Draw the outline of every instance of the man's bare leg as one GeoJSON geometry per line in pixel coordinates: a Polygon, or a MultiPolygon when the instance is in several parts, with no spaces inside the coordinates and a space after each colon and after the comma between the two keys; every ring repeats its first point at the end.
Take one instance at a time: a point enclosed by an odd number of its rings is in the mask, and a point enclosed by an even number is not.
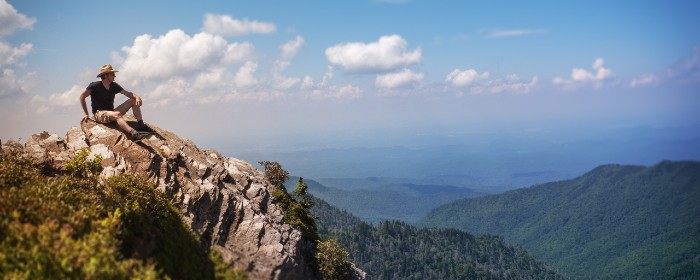
{"type": "Polygon", "coordinates": [[[119,111],[127,112],[130,108],[131,109],[137,121],[142,121],[142,112],[141,114],[140,106],[135,104],[135,100],[133,99],[128,99],[121,105],[117,108],[120,109],[123,107],[123,109],[119,111]]]}
{"type": "Polygon", "coordinates": [[[123,131],[132,135],[135,133],[135,129],[134,129],[130,126],[128,124],[123,118],[121,113],[117,111],[113,111],[109,113],[109,117],[111,121],[116,121],[118,125],[123,131]]]}

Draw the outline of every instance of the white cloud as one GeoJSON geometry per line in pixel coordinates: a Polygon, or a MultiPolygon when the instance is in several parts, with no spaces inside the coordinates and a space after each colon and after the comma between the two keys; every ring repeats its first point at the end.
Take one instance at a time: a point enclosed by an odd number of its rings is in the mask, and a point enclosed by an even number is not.
{"type": "Polygon", "coordinates": [[[0,67],[4,67],[10,65],[18,64],[20,60],[32,51],[33,46],[29,43],[23,43],[18,47],[14,47],[7,43],[0,40],[0,67]]]}
{"type": "Polygon", "coordinates": [[[327,48],[325,53],[328,60],[331,64],[338,65],[351,72],[364,72],[385,71],[394,69],[412,64],[418,63],[423,59],[420,47],[413,51],[407,51],[407,43],[403,38],[398,35],[391,35],[389,36],[383,36],[376,42],[367,44],[363,43],[347,43],[337,45],[327,48]]]}
{"type": "Polygon", "coordinates": [[[126,46],[121,49],[126,55],[120,69],[120,76],[123,76],[125,81],[130,81],[135,84],[146,79],[167,79],[173,76],[197,73],[212,68],[219,67],[223,64],[231,64],[251,55],[253,51],[252,45],[248,43],[239,43],[229,44],[222,37],[206,33],[199,33],[191,37],[178,29],[174,29],[156,39],[147,34],[139,36],[134,40],[133,46],[126,46]]]}
{"type": "Polygon", "coordinates": [[[296,36],[296,38],[280,46],[280,57],[273,63],[272,70],[273,74],[277,80],[288,80],[285,78],[280,76],[282,71],[283,71],[290,65],[290,61],[295,57],[299,50],[304,44],[304,39],[300,36],[296,36]]]}
{"type": "Polygon", "coordinates": [[[22,75],[18,75],[14,70],[10,69],[0,69],[0,98],[17,95],[23,94],[28,92],[37,86],[37,72],[32,72],[22,75]]]}
{"type": "Polygon", "coordinates": [[[636,87],[659,84],[660,78],[653,74],[645,74],[641,76],[630,81],[628,85],[631,87],[636,87]]]}
{"type": "Polygon", "coordinates": [[[304,93],[303,96],[306,99],[318,100],[339,99],[355,99],[359,98],[364,94],[364,90],[359,87],[351,85],[340,86],[331,84],[330,82],[334,75],[334,68],[331,66],[327,66],[327,71],[322,78],[320,82],[315,83],[311,77],[307,76],[303,79],[300,88],[304,93]]]}
{"type": "Polygon", "coordinates": [[[250,58],[254,52],[254,47],[251,43],[245,42],[235,42],[228,45],[224,54],[224,56],[221,62],[225,64],[229,64],[238,63],[250,58]]]}
{"type": "Polygon", "coordinates": [[[377,75],[375,82],[376,87],[380,88],[393,89],[409,85],[413,85],[421,82],[424,77],[424,73],[414,73],[409,69],[403,69],[402,71],[398,72],[381,75],[377,75]]]}
{"type": "Polygon", "coordinates": [[[529,93],[537,84],[539,80],[538,76],[534,76],[530,81],[521,81],[517,75],[511,74],[506,77],[505,79],[501,78],[494,79],[487,82],[483,85],[476,86],[471,89],[471,93],[476,94],[496,94],[505,92],[520,93],[529,93]]]}
{"type": "Polygon", "coordinates": [[[281,53],[281,59],[284,60],[291,60],[298,52],[301,47],[304,43],[304,39],[300,36],[296,36],[296,38],[284,44],[280,47],[281,53]]]}
{"type": "Polygon", "coordinates": [[[251,61],[247,61],[244,65],[240,67],[239,71],[235,75],[234,80],[234,84],[238,87],[251,87],[257,85],[258,83],[257,79],[253,76],[258,67],[258,64],[251,61]]]}
{"type": "Polygon", "coordinates": [[[251,33],[271,33],[276,31],[276,24],[267,22],[251,21],[246,18],[242,20],[235,19],[228,15],[206,14],[203,25],[202,31],[213,34],[224,36],[234,36],[243,35],[251,33]]]}
{"type": "Polygon", "coordinates": [[[143,101],[144,103],[153,104],[154,107],[160,107],[169,105],[174,103],[178,103],[178,101],[187,101],[197,98],[192,98],[192,93],[188,83],[184,78],[173,78],[164,83],[160,84],[152,91],[148,94],[147,98],[143,101]]]}
{"type": "MultiPolygon", "coordinates": [[[[533,90],[537,85],[539,81],[539,77],[535,76],[529,81],[521,81],[517,75],[513,74],[508,75],[504,78],[500,77],[492,78],[490,72],[484,72],[480,74],[476,70],[472,69],[465,70],[455,69],[446,76],[445,82],[449,85],[457,89],[468,89],[469,93],[474,94],[496,94],[506,92],[521,94],[527,93],[533,90]]],[[[461,90],[457,95],[462,95],[461,90]]]]}
{"type": "Polygon", "coordinates": [[[542,29],[508,29],[510,30],[502,29],[496,29],[498,30],[493,30],[489,32],[488,31],[487,37],[492,38],[497,38],[512,37],[528,35],[546,33],[546,30],[542,29]]]}
{"type": "Polygon", "coordinates": [[[489,79],[490,73],[486,72],[479,74],[476,70],[472,69],[465,70],[463,71],[459,69],[456,69],[449,73],[444,81],[455,87],[463,87],[471,85],[481,81],[489,79]]]}
{"type": "MultiPolygon", "coordinates": [[[[79,107],[79,97],[81,93],[85,90],[85,88],[77,85],[75,85],[68,90],[61,93],[56,93],[52,94],[47,98],[39,96],[34,96],[31,100],[31,102],[36,109],[38,114],[44,114],[55,111],[64,111],[71,108],[79,107]]],[[[88,111],[90,106],[88,102],[88,111]]]]}
{"type": "Polygon", "coordinates": [[[225,82],[225,70],[222,66],[221,68],[217,68],[211,69],[209,71],[198,74],[193,83],[193,88],[198,89],[206,89],[210,88],[215,87],[225,82]]]}
{"type": "Polygon", "coordinates": [[[181,30],[177,29],[158,37],[147,34],[135,38],[133,46],[122,47],[123,55],[113,55],[115,61],[120,62],[118,80],[122,84],[149,93],[146,98],[153,98],[157,107],[172,104],[206,104],[214,102],[245,101],[268,101],[281,98],[299,89],[301,79],[297,77],[288,77],[281,74],[303,45],[305,40],[299,36],[279,46],[280,53],[278,59],[272,62],[267,73],[259,73],[260,63],[254,53],[254,46],[246,42],[227,42],[223,37],[205,32],[201,32],[191,36],[181,30]]]}
{"type": "Polygon", "coordinates": [[[36,21],[36,18],[29,18],[25,15],[17,12],[13,6],[6,1],[2,0],[0,3],[0,37],[8,36],[12,34],[16,31],[20,29],[31,29],[36,21]]]}
{"type": "Polygon", "coordinates": [[[552,83],[566,88],[571,89],[581,86],[591,85],[597,88],[602,87],[603,83],[611,77],[612,77],[612,72],[609,68],[605,68],[604,61],[602,58],[597,58],[592,65],[594,72],[590,72],[586,69],[576,68],[573,69],[569,79],[557,77],[553,79],[552,83]]]}
{"type": "MultiPolygon", "coordinates": [[[[32,51],[33,47],[32,43],[23,43],[16,47],[4,41],[0,40],[0,98],[18,95],[25,93],[34,86],[34,81],[37,75],[36,71],[24,74],[16,73],[16,66],[24,66],[22,59],[32,51]]],[[[18,13],[13,6],[6,1],[0,0],[0,38],[10,35],[20,29],[31,29],[36,19],[27,17],[26,15],[18,13]]]]}

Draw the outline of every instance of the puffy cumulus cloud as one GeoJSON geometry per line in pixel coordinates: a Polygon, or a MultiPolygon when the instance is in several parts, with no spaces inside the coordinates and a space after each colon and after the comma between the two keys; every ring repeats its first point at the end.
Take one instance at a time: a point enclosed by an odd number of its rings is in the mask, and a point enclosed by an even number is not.
{"type": "MultiPolygon", "coordinates": [[[[0,41],[0,98],[19,95],[27,92],[33,85],[36,78],[36,72],[32,72],[24,74],[16,72],[18,66],[23,66],[22,59],[32,51],[33,45],[29,43],[22,43],[18,46],[14,46],[4,41],[0,41]]],[[[0,38],[10,35],[21,29],[31,29],[36,20],[25,15],[17,12],[13,6],[6,1],[2,0],[0,3],[0,38]]]]}
{"type": "Polygon", "coordinates": [[[251,43],[236,43],[228,44],[224,38],[206,33],[199,33],[189,37],[183,30],[175,29],[157,38],[147,34],[139,36],[135,39],[133,46],[126,46],[121,49],[127,55],[122,60],[120,70],[124,80],[137,84],[146,80],[168,79],[174,76],[184,76],[204,71],[210,68],[238,62],[242,59],[252,55],[254,49],[251,43]]]}
{"type": "Polygon", "coordinates": [[[280,58],[282,60],[289,60],[296,56],[299,50],[303,45],[305,41],[304,40],[301,36],[296,36],[296,38],[280,46],[281,53],[280,58]]]}
{"type": "Polygon", "coordinates": [[[180,30],[173,30],[159,37],[142,35],[135,39],[133,46],[123,48],[124,56],[113,55],[114,61],[121,63],[118,80],[144,93],[145,101],[157,107],[190,104],[205,104],[225,102],[266,102],[290,98],[337,99],[357,98],[363,93],[359,87],[330,85],[329,81],[333,76],[331,67],[319,84],[308,76],[305,85],[300,77],[289,77],[281,74],[292,61],[304,44],[304,38],[298,36],[280,45],[278,58],[272,62],[267,72],[260,73],[261,62],[256,60],[253,46],[248,43],[228,43],[223,37],[203,32],[190,36],[180,30]]]}
{"type": "Polygon", "coordinates": [[[7,36],[12,34],[16,31],[22,29],[28,29],[32,28],[37,19],[31,18],[23,14],[17,12],[17,10],[10,4],[4,0],[0,2],[0,37],[7,36]]]}
{"type": "Polygon", "coordinates": [[[605,81],[612,77],[612,71],[604,66],[604,60],[601,58],[597,58],[592,65],[593,73],[585,69],[577,68],[573,69],[569,79],[558,77],[553,79],[552,83],[570,89],[576,88],[578,86],[592,85],[597,88],[601,87],[605,81]]]}
{"type": "Polygon", "coordinates": [[[168,32],[164,35],[156,37],[147,34],[136,37],[133,45],[122,48],[123,54],[113,54],[113,59],[121,72],[117,79],[124,85],[146,93],[145,97],[156,99],[155,106],[163,106],[175,104],[205,104],[217,102],[248,101],[269,101],[301,91],[301,77],[285,77],[282,73],[304,45],[304,40],[300,35],[280,45],[278,58],[269,65],[268,72],[259,73],[260,63],[254,53],[254,47],[251,43],[228,42],[221,36],[203,32],[191,36],[177,29],[168,32]]]}
{"type": "Polygon", "coordinates": [[[639,77],[631,80],[628,85],[630,87],[638,87],[658,84],[660,81],[659,77],[653,74],[644,74],[639,77]]]}
{"type": "Polygon", "coordinates": [[[447,75],[444,81],[455,87],[463,87],[473,85],[476,83],[489,79],[490,73],[486,72],[479,74],[476,70],[472,69],[465,70],[463,71],[459,69],[455,69],[447,75]]]}
{"type": "Polygon", "coordinates": [[[375,86],[379,88],[389,89],[393,89],[417,84],[421,82],[424,77],[424,73],[415,73],[408,69],[404,69],[400,72],[390,73],[386,74],[377,76],[375,82],[375,86]]]}
{"type": "Polygon", "coordinates": [[[222,67],[218,68],[213,68],[206,72],[199,73],[194,80],[192,87],[196,89],[207,89],[215,86],[225,82],[226,76],[226,69],[222,67]]]}
{"type": "Polygon", "coordinates": [[[22,43],[19,47],[15,47],[5,42],[0,41],[0,68],[5,67],[9,65],[19,64],[22,58],[23,58],[32,51],[33,46],[29,43],[22,43]]]}
{"type": "Polygon", "coordinates": [[[254,86],[258,84],[258,80],[253,76],[258,67],[257,62],[247,61],[239,70],[235,75],[234,79],[234,83],[236,86],[246,88],[254,86]]]}
{"type": "Polygon", "coordinates": [[[188,81],[182,78],[176,77],[175,78],[169,79],[168,82],[159,84],[155,89],[148,94],[147,98],[143,101],[145,106],[147,102],[154,105],[154,107],[158,107],[167,106],[182,100],[190,101],[193,94],[192,88],[189,85],[188,81]]]}
{"type": "Polygon", "coordinates": [[[367,44],[363,43],[348,43],[336,45],[326,49],[325,53],[328,60],[331,64],[339,66],[351,72],[371,72],[392,70],[400,67],[404,67],[411,64],[419,63],[422,59],[422,53],[420,47],[411,52],[407,48],[407,43],[403,38],[398,35],[391,35],[389,36],[383,36],[376,42],[367,44]]]}
{"type": "Polygon", "coordinates": [[[331,84],[330,82],[334,75],[334,69],[332,66],[328,66],[327,71],[319,82],[315,83],[312,77],[306,76],[301,83],[301,91],[302,89],[304,99],[318,100],[339,99],[355,99],[359,98],[364,94],[364,90],[359,87],[351,85],[340,86],[331,84]]]}
{"type": "Polygon", "coordinates": [[[536,87],[540,79],[536,75],[530,81],[522,81],[516,74],[510,74],[505,77],[500,77],[492,78],[489,72],[478,73],[478,71],[471,69],[465,70],[455,69],[446,76],[445,81],[448,85],[460,91],[458,95],[464,94],[461,90],[465,89],[472,94],[495,94],[507,92],[518,94],[528,93],[536,87]]]}
{"type": "Polygon", "coordinates": [[[278,59],[274,63],[272,69],[273,72],[278,73],[284,70],[292,62],[290,62],[297,54],[299,50],[304,44],[304,39],[300,36],[296,36],[296,38],[290,41],[283,44],[279,47],[280,51],[280,55],[278,59]]]}
{"type": "Polygon", "coordinates": [[[202,31],[223,36],[234,36],[243,35],[251,33],[271,33],[276,31],[276,24],[267,22],[252,21],[245,18],[242,20],[235,19],[228,15],[206,14],[203,25],[202,31]]]}
{"type": "Polygon", "coordinates": [[[10,69],[0,69],[0,100],[4,97],[14,96],[24,94],[28,92],[37,87],[39,82],[38,73],[34,71],[24,74],[17,74],[14,70],[10,69]]]}
{"type": "MultiPolygon", "coordinates": [[[[85,87],[75,85],[68,90],[60,93],[56,93],[52,94],[47,98],[40,96],[34,96],[31,100],[31,104],[36,108],[36,112],[40,114],[46,114],[51,112],[60,111],[64,111],[75,108],[77,106],[79,107],[78,102],[80,94],[85,90],[85,87]]],[[[90,110],[89,106],[88,102],[88,110],[90,110]]]]}

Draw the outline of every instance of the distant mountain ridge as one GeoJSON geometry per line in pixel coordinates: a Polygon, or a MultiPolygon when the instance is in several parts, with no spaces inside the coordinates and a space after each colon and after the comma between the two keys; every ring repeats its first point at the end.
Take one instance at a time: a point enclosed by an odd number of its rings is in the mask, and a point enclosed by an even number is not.
{"type": "Polygon", "coordinates": [[[603,165],[575,179],[537,185],[500,194],[476,198],[459,200],[434,209],[417,224],[426,227],[448,227],[461,229],[476,234],[486,233],[502,235],[509,241],[522,246],[538,258],[552,265],[567,276],[574,278],[603,279],[638,278],[651,279],[700,278],[700,162],[690,161],[673,162],[664,161],[650,167],[614,165],[603,165]]]}
{"type": "MultiPolygon", "coordinates": [[[[435,185],[408,183],[404,180],[383,178],[351,179],[339,179],[321,179],[330,183],[321,183],[315,180],[306,179],[309,190],[314,196],[318,197],[340,209],[346,210],[365,221],[374,224],[387,220],[399,220],[410,223],[414,223],[435,207],[460,198],[480,196],[484,194],[476,192],[472,189],[447,185],[435,185]]],[[[296,178],[292,178],[288,181],[290,186],[296,178]]]]}

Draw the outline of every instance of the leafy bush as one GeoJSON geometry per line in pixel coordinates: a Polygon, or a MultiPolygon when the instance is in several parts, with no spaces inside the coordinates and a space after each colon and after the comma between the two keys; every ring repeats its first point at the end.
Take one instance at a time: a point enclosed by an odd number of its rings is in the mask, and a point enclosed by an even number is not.
{"type": "Polygon", "coordinates": [[[265,170],[265,179],[272,185],[276,187],[284,187],[283,184],[289,177],[289,172],[283,169],[278,162],[262,161],[258,164],[262,165],[265,170]]]}
{"type": "MultiPolygon", "coordinates": [[[[274,199],[282,209],[285,223],[295,226],[300,228],[304,237],[310,241],[315,241],[319,239],[314,219],[309,210],[312,204],[304,203],[300,202],[288,194],[283,183],[289,178],[289,173],[281,167],[280,163],[267,161],[261,161],[260,163],[265,169],[265,179],[275,187],[271,194],[274,199]]],[[[297,187],[297,193],[307,196],[306,192],[305,185],[300,179],[300,183],[297,187]]],[[[303,198],[304,201],[311,201],[307,198],[303,198]]]]}
{"type": "Polygon", "coordinates": [[[87,150],[83,150],[67,164],[66,172],[72,176],[44,177],[38,167],[16,155],[0,155],[0,276],[11,279],[125,279],[129,278],[150,279],[168,278],[177,279],[191,278],[204,279],[243,279],[248,278],[242,272],[233,270],[216,254],[204,249],[198,239],[181,220],[177,212],[164,194],[156,190],[154,185],[136,176],[118,176],[110,178],[106,183],[101,183],[93,178],[100,163],[99,159],[87,161],[87,150]]]}
{"type": "Polygon", "coordinates": [[[350,276],[350,264],[348,261],[348,254],[333,238],[325,241],[319,241],[317,244],[317,252],[315,256],[319,266],[319,269],[324,276],[324,279],[348,279],[350,276]]]}
{"type": "Polygon", "coordinates": [[[313,242],[316,246],[312,253],[313,259],[311,266],[323,274],[324,279],[347,279],[350,275],[350,264],[348,261],[348,253],[333,240],[321,241],[315,221],[315,219],[310,210],[314,205],[312,197],[307,193],[308,187],[300,177],[294,192],[296,198],[290,196],[283,184],[289,177],[289,173],[281,167],[280,163],[265,161],[260,163],[265,169],[265,179],[276,187],[271,194],[274,199],[282,209],[285,223],[298,227],[302,232],[302,236],[307,240],[313,242]]]}
{"type": "Polygon", "coordinates": [[[99,173],[102,169],[101,163],[102,157],[101,155],[96,155],[92,160],[88,160],[89,152],[87,148],[83,148],[77,152],[72,159],[66,162],[65,167],[69,174],[77,177],[86,178],[93,176],[99,173]]]}

